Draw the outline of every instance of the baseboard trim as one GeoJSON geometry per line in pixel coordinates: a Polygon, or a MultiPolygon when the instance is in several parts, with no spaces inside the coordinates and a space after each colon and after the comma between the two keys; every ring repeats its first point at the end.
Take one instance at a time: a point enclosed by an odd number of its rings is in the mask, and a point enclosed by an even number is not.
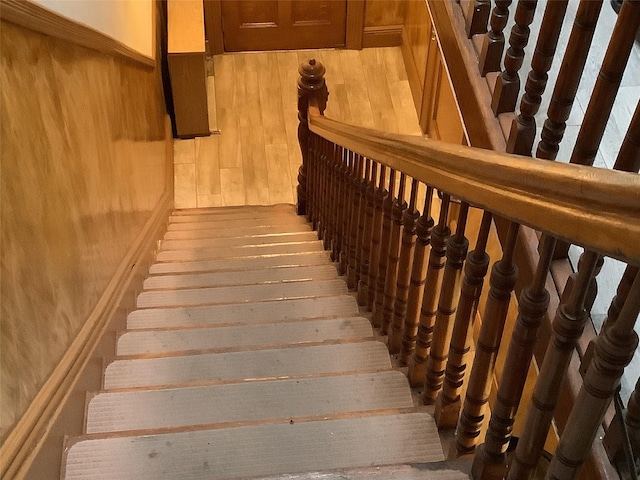
{"type": "Polygon", "coordinates": [[[120,264],[100,299],[75,339],[25,413],[9,435],[0,449],[0,477],[4,479],[24,478],[31,464],[38,454],[74,387],[92,356],[106,329],[136,277],[140,275],[146,266],[144,260],[153,250],[157,241],[164,231],[169,213],[173,206],[173,191],[169,190],[162,195],[149,219],[120,264]]]}
{"type": "Polygon", "coordinates": [[[400,46],[402,43],[402,35],[403,25],[392,25],[390,26],[372,26],[364,28],[362,39],[362,48],[377,47],[385,47],[400,46]]]}

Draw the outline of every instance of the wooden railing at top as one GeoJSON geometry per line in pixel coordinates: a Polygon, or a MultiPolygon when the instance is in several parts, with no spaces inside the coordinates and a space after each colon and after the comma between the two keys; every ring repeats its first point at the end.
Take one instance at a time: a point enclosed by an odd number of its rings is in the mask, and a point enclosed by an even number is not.
{"type": "MultiPolygon", "coordinates": [[[[299,173],[298,211],[311,221],[352,289],[358,289],[358,302],[373,311],[372,324],[388,336],[388,346],[408,368],[411,386],[424,386],[423,402],[436,405],[436,419],[440,427],[457,427],[456,447],[459,454],[474,452],[485,414],[507,311],[518,275],[514,263],[515,246],[521,223],[542,232],[540,257],[532,284],[523,290],[518,303],[519,310],[484,445],[476,451],[472,472],[473,479],[502,479],[507,471],[506,454],[540,322],[547,312],[549,297],[545,285],[557,237],[586,248],[579,270],[569,282],[552,326],[554,330],[534,393],[534,401],[515,460],[508,476],[511,480],[532,478],[543,448],[568,363],[587,318],[585,306],[602,254],[636,265],[640,263],[640,175],[578,165],[554,163],[361,128],[333,121],[323,116],[328,94],[322,65],[312,60],[299,68],[299,136],[303,158],[299,173]],[[488,295],[471,370],[467,371],[471,329],[489,263],[486,246],[493,214],[510,219],[512,224],[502,246],[502,258],[492,266],[488,295]],[[467,253],[466,222],[471,207],[485,210],[473,251],[467,253]],[[441,194],[438,222],[430,216],[435,189],[441,194]],[[426,198],[422,214],[416,202],[420,183],[426,186],[426,198]],[[447,227],[455,214],[455,233],[447,227]],[[466,380],[466,398],[460,397],[466,380]],[[409,183],[409,202],[404,201],[409,183]]],[[[640,275],[634,266],[633,279],[626,295],[617,299],[619,313],[600,336],[580,394],[546,478],[574,479],[587,455],[608,404],[639,341],[633,329],[640,307],[640,275]]],[[[640,154],[640,141],[631,133],[620,150],[633,157],[640,154]]],[[[629,130],[635,132],[640,126],[640,113],[629,130]]],[[[637,418],[636,400],[631,420],[637,418]]]]}

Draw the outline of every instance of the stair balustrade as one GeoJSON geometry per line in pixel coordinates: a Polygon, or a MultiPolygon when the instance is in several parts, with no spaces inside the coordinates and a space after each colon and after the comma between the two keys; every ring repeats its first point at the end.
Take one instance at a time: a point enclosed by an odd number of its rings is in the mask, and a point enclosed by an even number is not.
{"type": "Polygon", "coordinates": [[[398,268],[395,299],[393,309],[393,315],[389,335],[388,344],[390,353],[395,354],[400,352],[404,325],[406,316],[409,291],[413,260],[416,242],[416,231],[417,223],[420,213],[416,208],[416,204],[418,191],[418,181],[414,178],[412,182],[408,207],[404,212],[402,220],[403,225],[400,256],[398,263],[398,268]]]}
{"type": "Polygon", "coordinates": [[[479,69],[482,76],[490,72],[499,72],[505,43],[504,30],[507,24],[509,14],[509,10],[512,0],[497,0],[491,13],[490,24],[491,28],[486,34],[483,39],[483,43],[479,58],[479,69]]]}
{"type": "Polygon", "coordinates": [[[542,96],[546,88],[549,72],[551,68],[567,7],[569,0],[557,0],[547,2],[534,53],[531,62],[531,68],[525,84],[525,91],[520,103],[520,112],[513,121],[507,142],[507,152],[522,155],[531,156],[536,134],[536,128],[535,115],[538,111],[542,102],[542,96]]]}
{"type": "MultiPolygon", "coordinates": [[[[373,311],[371,322],[387,339],[390,352],[400,354],[400,363],[408,365],[408,381],[412,387],[424,387],[423,402],[436,404],[436,418],[441,428],[457,427],[455,446],[458,455],[474,453],[472,475],[473,479],[530,479],[540,460],[569,363],[588,317],[586,306],[593,292],[593,277],[604,255],[628,262],[635,279],[617,302],[621,316],[600,335],[580,396],[562,435],[548,478],[574,478],[588,455],[593,438],[638,341],[632,330],[640,307],[636,264],[640,263],[640,178],[633,173],[551,162],[447,144],[419,137],[401,136],[343,124],[323,117],[326,89],[311,91],[301,105],[308,108],[307,121],[310,139],[304,144],[306,190],[300,185],[302,199],[307,199],[307,213],[328,238],[327,248],[341,243],[335,258],[345,265],[349,288],[359,287],[360,305],[373,311]],[[549,309],[548,274],[557,237],[585,247],[585,255],[556,312],[551,340],[534,389],[534,395],[512,464],[507,464],[507,452],[536,344],[537,333],[549,309]],[[539,258],[531,284],[520,293],[517,319],[511,337],[501,342],[518,275],[514,259],[522,224],[542,232],[539,258]],[[488,295],[481,292],[489,265],[488,247],[495,215],[511,220],[509,231],[502,241],[502,258],[492,266],[488,295]],[[467,255],[469,218],[482,212],[473,249],[467,255]],[[431,215],[433,191],[440,191],[441,203],[437,225],[431,215]],[[449,228],[453,199],[460,199],[453,236],[449,228]],[[416,208],[419,184],[427,185],[422,214],[416,208]],[[508,345],[503,367],[497,372],[497,359],[503,342],[508,345]],[[501,373],[495,402],[488,404],[497,373],[501,373]],[[476,317],[482,323],[474,346],[472,325],[476,317]],[[411,181],[408,203],[404,200],[409,177],[411,181]]],[[[640,143],[634,127],[622,149],[626,158],[617,167],[636,165],[640,143]]],[[[315,61],[300,68],[300,73],[324,71],[315,61]]]]}
{"type": "Polygon", "coordinates": [[[450,203],[450,198],[449,194],[443,194],[440,208],[439,221],[432,231],[431,244],[426,277],[415,349],[413,357],[409,363],[408,377],[412,388],[422,387],[426,378],[426,364],[432,341],[438,297],[441,288],[445,261],[447,241],[451,233],[448,224],[448,219],[450,203]]]}
{"type": "Polygon", "coordinates": [[[416,231],[417,237],[413,264],[411,270],[411,279],[404,326],[401,350],[399,358],[400,365],[407,366],[415,350],[415,341],[417,334],[426,278],[426,273],[428,257],[428,248],[431,242],[431,233],[435,222],[431,215],[434,189],[427,186],[422,213],[416,224],[416,231]]]}
{"type": "Polygon", "coordinates": [[[519,71],[524,61],[524,49],[528,43],[530,32],[529,27],[533,21],[537,0],[519,0],[514,17],[515,23],[511,31],[509,42],[510,46],[506,53],[504,60],[504,69],[498,77],[493,95],[492,104],[492,109],[495,115],[514,110],[516,105],[520,89],[520,82],[519,71]]]}
{"type": "Polygon", "coordinates": [[[485,33],[487,30],[487,23],[488,23],[491,6],[490,0],[470,0],[468,4],[466,15],[466,30],[468,38],[471,38],[473,35],[485,33]]]}

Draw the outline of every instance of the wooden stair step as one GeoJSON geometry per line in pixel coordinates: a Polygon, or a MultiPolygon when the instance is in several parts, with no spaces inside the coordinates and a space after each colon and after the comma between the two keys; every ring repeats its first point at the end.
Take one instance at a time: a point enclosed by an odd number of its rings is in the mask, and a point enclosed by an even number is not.
{"type": "Polygon", "coordinates": [[[211,306],[144,309],[133,311],[127,316],[127,329],[136,329],[180,327],[199,325],[254,324],[306,318],[314,318],[336,316],[353,316],[359,314],[356,299],[349,295],[285,300],[271,302],[232,304],[211,306]]]}
{"type": "Polygon", "coordinates": [[[147,358],[135,358],[117,359],[106,367],[104,377],[104,389],[127,388],[146,386],[165,386],[207,381],[272,378],[295,375],[306,375],[391,369],[391,365],[385,344],[376,341],[315,345],[284,348],[220,353],[207,353],[147,358]]]}
{"type": "Polygon", "coordinates": [[[206,230],[174,230],[165,232],[164,240],[187,240],[204,239],[225,238],[232,237],[236,238],[245,236],[252,237],[266,236],[300,232],[308,232],[312,231],[311,226],[308,224],[297,222],[297,223],[269,226],[265,225],[241,227],[233,229],[223,229],[217,228],[206,230]]]}
{"type": "Polygon", "coordinates": [[[295,205],[290,204],[277,204],[273,205],[253,205],[231,206],[209,207],[175,209],[171,214],[172,216],[185,215],[216,214],[224,214],[240,212],[279,212],[291,214],[297,217],[295,205]]]}
{"type": "Polygon", "coordinates": [[[263,477],[253,477],[253,480],[368,480],[376,479],[419,480],[470,480],[471,459],[459,459],[441,462],[405,464],[373,467],[351,468],[344,468],[331,471],[319,471],[263,477]]]}
{"type": "Polygon", "coordinates": [[[245,348],[252,346],[262,347],[289,344],[356,338],[373,337],[370,321],[363,317],[346,318],[310,320],[304,320],[293,322],[276,323],[220,327],[159,330],[140,330],[126,331],[118,338],[116,351],[119,356],[174,352],[191,350],[245,348]]]}
{"type": "Polygon", "coordinates": [[[258,255],[242,257],[219,258],[213,260],[157,263],[150,266],[149,272],[151,275],[160,274],[214,271],[229,271],[252,270],[264,268],[331,264],[329,257],[325,251],[316,251],[314,252],[292,253],[262,256],[258,255]]]}
{"type": "Polygon", "coordinates": [[[289,218],[296,218],[295,212],[287,212],[268,210],[239,210],[240,211],[217,212],[219,213],[203,212],[191,214],[184,213],[180,215],[171,215],[169,218],[169,223],[183,223],[206,222],[225,222],[231,220],[256,220],[263,223],[274,218],[286,217],[289,218]]]}
{"type": "Polygon", "coordinates": [[[215,272],[195,274],[161,275],[148,277],[143,284],[144,290],[197,288],[225,286],[248,285],[265,283],[288,282],[311,280],[325,280],[338,278],[335,266],[329,265],[272,268],[231,272],[215,272]]]}
{"type": "Polygon", "coordinates": [[[346,294],[348,290],[345,282],[341,278],[331,280],[319,280],[272,283],[251,285],[173,290],[156,290],[143,292],[138,295],[137,302],[137,308],[145,308],[177,306],[222,304],[279,300],[346,294]]]}
{"type": "Polygon", "coordinates": [[[233,422],[243,422],[267,419],[321,416],[337,413],[371,411],[398,408],[413,408],[413,402],[406,377],[398,370],[374,373],[236,383],[217,385],[163,389],[108,392],[99,393],[88,402],[86,434],[134,430],[141,430],[233,422]]]}
{"type": "Polygon", "coordinates": [[[291,215],[280,215],[278,216],[267,216],[262,218],[238,219],[230,219],[223,221],[203,221],[179,222],[169,223],[168,228],[169,231],[201,230],[207,230],[219,228],[232,229],[248,227],[281,225],[286,224],[307,224],[306,218],[302,217],[298,217],[291,215]]]}
{"type": "Polygon", "coordinates": [[[180,479],[201,480],[243,478],[320,470],[420,462],[440,461],[444,459],[435,423],[429,413],[407,413],[321,421],[285,423],[207,430],[200,430],[161,434],[78,438],[66,447],[64,478],[88,480],[137,480],[180,479]]]}
{"type": "Polygon", "coordinates": [[[251,245],[229,246],[225,248],[210,248],[179,250],[170,250],[157,252],[156,262],[174,262],[197,261],[207,260],[220,258],[250,256],[262,256],[280,254],[310,252],[316,252],[323,251],[322,241],[315,240],[313,241],[291,242],[284,242],[276,244],[258,245],[251,245]]]}
{"type": "Polygon", "coordinates": [[[212,248],[223,248],[256,245],[279,244],[283,243],[317,241],[318,239],[316,233],[311,231],[305,232],[296,232],[284,233],[276,235],[260,236],[247,236],[225,237],[208,239],[174,240],[164,240],[161,244],[161,251],[212,248]]]}

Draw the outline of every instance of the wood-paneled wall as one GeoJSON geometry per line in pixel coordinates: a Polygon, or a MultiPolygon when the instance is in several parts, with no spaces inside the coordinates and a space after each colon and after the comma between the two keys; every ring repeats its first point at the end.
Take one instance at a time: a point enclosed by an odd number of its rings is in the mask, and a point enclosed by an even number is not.
{"type": "Polygon", "coordinates": [[[2,21],[0,31],[0,81],[2,85],[0,100],[1,186],[1,224],[0,243],[1,311],[0,430],[3,444],[53,373],[76,338],[105,300],[103,296],[147,224],[160,209],[170,204],[172,174],[162,89],[159,72],[132,61],[112,57],[2,21]]]}
{"type": "Polygon", "coordinates": [[[365,3],[363,36],[362,41],[363,47],[371,47],[400,46],[402,39],[402,28],[406,11],[407,4],[406,0],[367,0],[365,3]]]}
{"type": "Polygon", "coordinates": [[[437,36],[433,28],[430,11],[425,0],[411,0],[406,2],[406,12],[402,34],[402,50],[408,77],[422,130],[431,137],[453,143],[466,143],[465,132],[446,65],[443,59],[437,36]]]}

